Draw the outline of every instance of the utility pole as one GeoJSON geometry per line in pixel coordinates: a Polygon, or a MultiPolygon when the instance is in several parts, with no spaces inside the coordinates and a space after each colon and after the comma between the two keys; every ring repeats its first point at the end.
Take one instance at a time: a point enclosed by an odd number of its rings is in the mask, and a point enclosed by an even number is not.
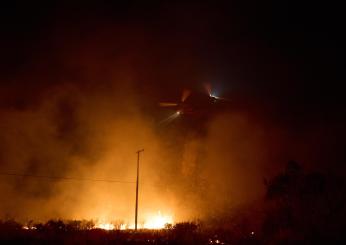
{"type": "Polygon", "coordinates": [[[138,195],[139,179],[139,167],[140,153],[144,151],[144,149],[143,149],[136,151],[137,155],[137,171],[136,188],[136,196],[135,213],[135,231],[137,231],[138,214],[138,195]]]}

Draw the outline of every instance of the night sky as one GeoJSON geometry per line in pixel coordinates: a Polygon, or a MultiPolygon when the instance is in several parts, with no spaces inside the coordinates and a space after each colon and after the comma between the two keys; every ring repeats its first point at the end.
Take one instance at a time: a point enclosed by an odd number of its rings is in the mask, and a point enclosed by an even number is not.
{"type": "MultiPolygon", "coordinates": [[[[57,1],[16,3],[11,1],[0,7],[0,120],[3,133],[0,137],[0,171],[40,173],[85,174],[71,169],[67,162],[78,157],[87,159],[85,167],[94,166],[91,162],[103,158],[103,148],[96,143],[90,144],[95,136],[100,143],[102,136],[97,136],[98,128],[106,128],[108,118],[131,121],[133,113],[140,114],[139,125],[149,125],[156,143],[167,149],[162,157],[177,155],[181,156],[170,160],[174,166],[183,163],[182,175],[200,171],[208,176],[209,165],[202,161],[211,162],[214,153],[222,163],[229,156],[216,151],[209,153],[203,146],[213,145],[209,149],[238,149],[235,160],[252,162],[244,177],[251,178],[249,186],[256,185],[253,176],[260,180],[276,171],[288,161],[294,159],[306,167],[345,174],[345,143],[346,99],[343,87],[345,79],[345,45],[342,7],[335,3],[311,1],[209,1],[162,1],[156,4],[145,1],[57,1]],[[219,95],[230,100],[215,109],[206,108],[207,116],[186,115],[163,127],[156,127],[157,123],[169,115],[170,111],[157,106],[159,101],[179,101],[183,88],[193,91],[188,100],[204,95],[204,83],[210,84],[219,95]],[[192,162],[201,161],[201,165],[195,163],[184,165],[186,155],[192,162]],[[47,155],[39,156],[34,152],[49,149],[47,155]],[[22,158],[17,159],[17,152],[29,152],[22,158]],[[249,153],[257,156],[247,160],[249,153]],[[31,137],[36,138],[37,142],[32,144],[31,137]],[[37,134],[41,127],[44,135],[37,134]],[[48,168],[41,167],[48,161],[48,168]],[[174,148],[177,143],[184,146],[174,148]],[[52,125],[54,136],[50,134],[52,125]]],[[[11,182],[10,187],[1,187],[2,193],[26,192],[34,200],[50,194],[50,190],[37,191],[35,184],[27,189],[20,189],[17,182],[11,182]]],[[[176,196],[191,185],[181,180],[183,184],[172,191],[176,196]]],[[[238,198],[246,200],[252,198],[235,194],[238,198]]],[[[189,178],[198,181],[203,175],[189,178]]],[[[222,165],[224,169],[239,170],[222,165]]],[[[159,175],[166,181],[171,178],[159,175]]],[[[150,148],[145,142],[141,147],[150,148]]],[[[115,177],[123,175],[119,172],[115,177]]]]}

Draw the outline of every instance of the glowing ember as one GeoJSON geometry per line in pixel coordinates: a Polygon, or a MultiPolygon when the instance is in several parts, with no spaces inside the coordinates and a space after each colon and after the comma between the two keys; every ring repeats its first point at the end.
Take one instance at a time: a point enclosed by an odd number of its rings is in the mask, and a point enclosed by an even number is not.
{"type": "Polygon", "coordinates": [[[164,229],[166,224],[171,224],[173,223],[173,219],[172,216],[166,216],[162,215],[160,211],[159,211],[157,215],[151,216],[151,217],[149,216],[143,226],[143,228],[148,229],[164,229]]]}
{"type": "Polygon", "coordinates": [[[22,229],[27,230],[36,230],[37,228],[33,226],[23,226],[22,229]]]}
{"type": "Polygon", "coordinates": [[[115,226],[113,224],[109,223],[99,223],[101,224],[97,224],[95,227],[95,228],[107,230],[114,230],[115,228],[115,226]]]}

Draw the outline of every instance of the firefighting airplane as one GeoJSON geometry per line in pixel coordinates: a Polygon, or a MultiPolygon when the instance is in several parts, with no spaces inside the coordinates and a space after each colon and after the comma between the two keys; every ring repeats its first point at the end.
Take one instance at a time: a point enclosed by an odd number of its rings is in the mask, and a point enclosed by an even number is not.
{"type": "Polygon", "coordinates": [[[220,103],[224,103],[230,101],[227,99],[222,97],[218,97],[212,90],[211,86],[209,84],[205,84],[204,88],[205,88],[206,93],[200,94],[195,94],[191,97],[191,91],[187,89],[183,89],[181,96],[180,101],[174,102],[160,102],[159,105],[161,107],[172,108],[176,112],[161,122],[169,122],[182,115],[189,115],[202,116],[207,114],[216,107],[216,104],[220,105],[220,103]]]}

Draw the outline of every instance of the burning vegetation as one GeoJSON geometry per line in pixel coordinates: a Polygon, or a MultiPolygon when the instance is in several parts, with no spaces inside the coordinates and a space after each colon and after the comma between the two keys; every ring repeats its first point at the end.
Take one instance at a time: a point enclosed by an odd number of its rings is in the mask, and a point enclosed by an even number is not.
{"type": "Polygon", "coordinates": [[[338,176],[328,176],[315,171],[309,172],[303,170],[300,165],[292,160],[282,172],[265,181],[266,193],[262,200],[256,202],[251,205],[239,207],[232,215],[226,213],[222,216],[191,222],[174,223],[172,217],[158,213],[148,217],[147,221],[139,225],[139,229],[135,232],[134,225],[128,225],[121,221],[108,223],[96,220],[50,220],[45,223],[36,223],[32,221],[22,224],[9,220],[0,222],[0,239],[9,241],[26,242],[32,244],[44,242],[60,241],[66,243],[72,242],[76,244],[92,243],[105,244],[112,242],[118,242],[122,244],[145,244],[149,243],[160,244],[267,244],[287,243],[291,244],[329,242],[339,242],[344,240],[344,231],[346,216],[346,202],[344,197],[346,193],[346,182],[338,176]]]}
{"type": "Polygon", "coordinates": [[[346,101],[343,88],[345,77],[343,52],[345,44],[338,36],[344,26],[337,27],[337,14],[327,17],[327,4],[323,4],[321,13],[312,10],[318,3],[304,5],[304,1],[287,4],[280,1],[253,3],[233,1],[162,1],[158,4],[142,1],[46,1],[18,3],[8,0],[0,9],[0,156],[0,240],[33,243],[53,243],[182,244],[261,244],[337,242],[343,240],[346,215],[345,153],[346,123],[346,101]]]}

